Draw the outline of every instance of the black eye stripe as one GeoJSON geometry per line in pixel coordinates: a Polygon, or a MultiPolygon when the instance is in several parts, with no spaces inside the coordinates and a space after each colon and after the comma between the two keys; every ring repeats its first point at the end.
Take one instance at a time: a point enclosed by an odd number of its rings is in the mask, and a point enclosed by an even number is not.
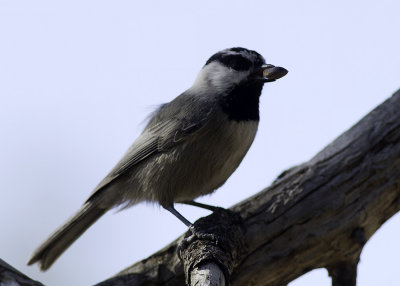
{"type": "Polygon", "coordinates": [[[252,64],[252,62],[248,59],[240,55],[224,55],[219,61],[228,67],[238,71],[243,71],[248,70],[251,68],[252,64]]]}

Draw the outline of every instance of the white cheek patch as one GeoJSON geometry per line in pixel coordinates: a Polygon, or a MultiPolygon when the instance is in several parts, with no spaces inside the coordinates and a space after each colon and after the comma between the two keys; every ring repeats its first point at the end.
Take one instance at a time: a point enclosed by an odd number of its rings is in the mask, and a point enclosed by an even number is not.
{"type": "Polygon", "coordinates": [[[218,62],[211,62],[201,70],[194,83],[192,88],[200,92],[209,90],[208,91],[212,88],[219,92],[223,92],[229,89],[243,80],[249,75],[249,71],[237,71],[227,67],[218,62]]]}

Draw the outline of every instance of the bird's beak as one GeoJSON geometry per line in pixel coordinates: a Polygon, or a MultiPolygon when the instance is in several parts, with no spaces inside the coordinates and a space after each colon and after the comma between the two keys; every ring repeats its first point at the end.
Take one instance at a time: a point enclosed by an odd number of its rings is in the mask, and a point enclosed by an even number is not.
{"type": "Polygon", "coordinates": [[[266,82],[271,82],[283,77],[288,73],[288,72],[289,71],[282,67],[276,66],[269,64],[264,64],[258,72],[258,74],[262,74],[262,79],[260,79],[261,81],[266,82]]]}

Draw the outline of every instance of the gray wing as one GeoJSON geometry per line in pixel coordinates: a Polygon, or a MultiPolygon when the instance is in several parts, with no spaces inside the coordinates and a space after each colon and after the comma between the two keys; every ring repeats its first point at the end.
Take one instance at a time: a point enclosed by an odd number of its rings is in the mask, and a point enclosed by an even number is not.
{"type": "Polygon", "coordinates": [[[99,184],[92,193],[88,200],[94,197],[99,191],[132,168],[134,166],[147,158],[160,152],[164,152],[185,141],[188,137],[196,134],[205,124],[209,120],[212,109],[212,104],[208,104],[207,102],[203,102],[184,93],[179,97],[171,102],[163,105],[155,112],[142,133],[135,141],[117,164],[105,178],[99,184]],[[176,100],[179,98],[178,104],[176,100]]]}

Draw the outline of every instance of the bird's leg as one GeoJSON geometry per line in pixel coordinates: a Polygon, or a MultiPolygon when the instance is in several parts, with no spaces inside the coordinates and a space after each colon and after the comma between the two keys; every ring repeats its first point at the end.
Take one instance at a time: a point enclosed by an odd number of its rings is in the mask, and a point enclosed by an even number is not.
{"type": "Polygon", "coordinates": [[[190,222],[175,209],[173,205],[163,205],[163,208],[167,210],[175,216],[187,226],[189,227],[192,226],[192,223],[190,222]]]}
{"type": "Polygon", "coordinates": [[[190,205],[206,209],[214,212],[219,209],[221,208],[219,207],[213,206],[197,202],[193,201],[185,201],[180,203],[190,205]]]}

